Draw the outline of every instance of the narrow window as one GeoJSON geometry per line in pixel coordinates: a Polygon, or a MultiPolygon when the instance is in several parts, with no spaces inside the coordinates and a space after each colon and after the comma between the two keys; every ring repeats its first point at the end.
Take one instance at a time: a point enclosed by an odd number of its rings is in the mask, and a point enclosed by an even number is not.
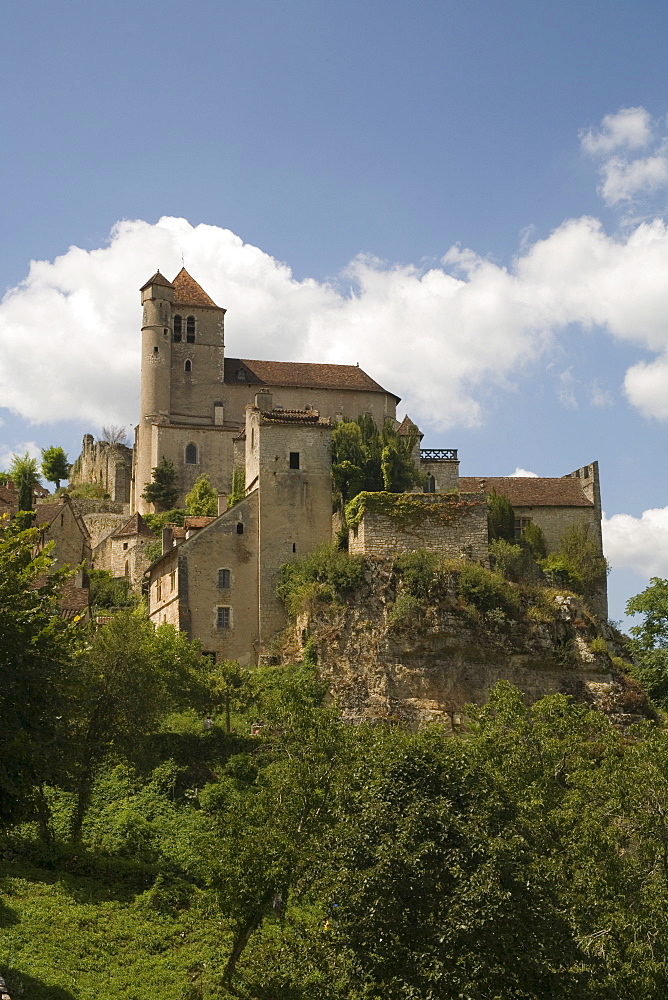
{"type": "Polygon", "coordinates": [[[186,446],[185,453],[185,464],[197,464],[198,460],[198,454],[196,444],[191,443],[186,446]]]}
{"type": "Polygon", "coordinates": [[[184,371],[189,374],[192,370],[192,363],[190,359],[189,359],[185,361],[184,366],[184,371]]]}
{"type": "Polygon", "coordinates": [[[174,317],[174,333],[173,338],[174,342],[181,342],[182,338],[182,318],[179,314],[174,317]]]}
{"type": "Polygon", "coordinates": [[[237,380],[242,381],[246,380],[245,379],[245,371],[242,369],[240,369],[236,371],[236,376],[237,380]]]}
{"type": "Polygon", "coordinates": [[[290,469],[300,469],[300,453],[296,452],[290,452],[289,461],[289,465],[290,469]]]}
{"type": "Polygon", "coordinates": [[[237,534],[242,535],[244,532],[244,527],[243,523],[239,522],[236,527],[237,534]]]}
{"type": "Polygon", "coordinates": [[[156,345],[153,350],[155,355],[159,353],[159,347],[156,345]]]}
{"type": "Polygon", "coordinates": [[[128,544],[129,543],[125,542],[123,544],[123,549],[126,550],[128,549],[128,544]]]}
{"type": "Polygon", "coordinates": [[[217,611],[217,626],[219,629],[224,628],[230,628],[231,622],[231,608],[228,606],[218,606],[217,611]]]}
{"type": "Polygon", "coordinates": [[[192,316],[188,316],[186,320],[186,343],[195,343],[195,318],[192,316]]]}
{"type": "Polygon", "coordinates": [[[295,553],[296,553],[296,543],[293,543],[292,546],[292,552],[295,553]]]}
{"type": "Polygon", "coordinates": [[[218,574],[218,587],[221,589],[229,589],[230,587],[231,574],[229,569],[219,569],[218,574]]]}
{"type": "Polygon", "coordinates": [[[159,578],[156,584],[156,599],[158,602],[161,601],[162,597],[162,588],[161,581],[159,578]]]}
{"type": "Polygon", "coordinates": [[[126,559],[125,563],[124,572],[125,577],[129,577],[129,563],[126,559]]]}
{"type": "Polygon", "coordinates": [[[436,483],[435,479],[433,475],[428,475],[424,489],[424,493],[435,493],[436,483]]]}
{"type": "Polygon", "coordinates": [[[172,570],[170,574],[170,591],[174,591],[175,587],[176,575],[176,571],[172,570]]]}

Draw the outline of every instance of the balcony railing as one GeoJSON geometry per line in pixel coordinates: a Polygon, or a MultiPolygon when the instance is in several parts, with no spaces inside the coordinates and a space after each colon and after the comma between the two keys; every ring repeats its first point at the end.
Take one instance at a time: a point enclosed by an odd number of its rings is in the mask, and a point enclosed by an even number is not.
{"type": "Polygon", "coordinates": [[[458,461],[457,449],[420,449],[420,457],[421,461],[446,461],[444,460],[454,461],[458,461]]]}

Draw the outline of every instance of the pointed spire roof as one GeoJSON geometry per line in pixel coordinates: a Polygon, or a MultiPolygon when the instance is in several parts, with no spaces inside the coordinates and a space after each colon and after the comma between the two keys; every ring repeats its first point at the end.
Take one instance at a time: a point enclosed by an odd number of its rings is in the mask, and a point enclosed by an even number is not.
{"type": "Polygon", "coordinates": [[[113,533],[112,537],[118,538],[125,537],[130,537],[138,535],[155,538],[156,537],[138,512],[136,512],[113,533]]]}
{"type": "Polygon", "coordinates": [[[162,285],[168,287],[173,287],[172,283],[163,275],[162,275],[158,269],[155,274],[139,289],[143,291],[147,288],[155,284],[162,285]]]}
{"type": "Polygon", "coordinates": [[[174,280],[173,285],[175,289],[174,300],[174,305],[192,306],[214,308],[219,308],[216,304],[202,288],[183,267],[174,280]]]}

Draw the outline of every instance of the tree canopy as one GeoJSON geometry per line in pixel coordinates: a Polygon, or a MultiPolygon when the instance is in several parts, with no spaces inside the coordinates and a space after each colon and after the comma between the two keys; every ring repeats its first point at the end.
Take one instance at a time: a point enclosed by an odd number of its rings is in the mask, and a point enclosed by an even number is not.
{"type": "Polygon", "coordinates": [[[186,496],[185,500],[186,506],[186,510],[189,515],[210,516],[216,516],[218,512],[218,494],[212,485],[207,474],[202,474],[195,482],[192,489],[186,496]]]}
{"type": "Polygon", "coordinates": [[[141,495],[146,501],[154,504],[158,512],[167,510],[174,507],[179,494],[177,484],[177,474],[173,463],[163,456],[159,464],[152,469],[152,482],[147,484],[141,495]]]}
{"type": "Polygon", "coordinates": [[[399,435],[392,420],[387,419],[380,431],[370,414],[364,414],[354,421],[344,420],[337,423],[332,432],[332,472],[335,494],[335,502],[340,509],[361,491],[378,491],[401,492],[422,484],[423,478],[413,459],[413,452],[418,441],[418,430],[412,425],[407,435],[399,435]]]}
{"type": "Polygon", "coordinates": [[[60,481],[67,479],[69,475],[70,465],[66,454],[62,447],[52,446],[46,449],[42,449],[42,459],[41,466],[42,474],[47,481],[55,484],[57,490],[60,485],[60,481]]]}

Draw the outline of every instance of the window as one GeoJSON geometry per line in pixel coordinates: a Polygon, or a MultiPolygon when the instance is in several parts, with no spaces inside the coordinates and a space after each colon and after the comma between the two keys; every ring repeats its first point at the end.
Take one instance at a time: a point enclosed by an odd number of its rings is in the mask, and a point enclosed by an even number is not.
{"type": "Polygon", "coordinates": [[[516,539],[520,539],[526,527],[530,524],[532,519],[528,517],[516,517],[515,520],[514,534],[516,539]]]}
{"type": "Polygon", "coordinates": [[[128,548],[128,544],[129,543],[125,542],[123,544],[123,550],[127,550],[128,548]]]}
{"type": "Polygon", "coordinates": [[[231,573],[229,569],[219,569],[218,574],[218,587],[221,589],[229,589],[231,582],[231,573]]]}
{"type": "Polygon", "coordinates": [[[170,574],[170,592],[173,592],[175,588],[176,578],[176,571],[172,570],[170,574]]]}
{"type": "Polygon", "coordinates": [[[174,317],[174,331],[173,338],[174,342],[181,342],[182,338],[182,318],[179,314],[174,317]]]}
{"type": "Polygon", "coordinates": [[[231,628],[231,608],[228,606],[217,606],[217,628],[231,628]]]}
{"type": "Polygon", "coordinates": [[[156,344],[153,349],[154,354],[158,354],[159,352],[159,348],[156,344]]]}
{"type": "Polygon", "coordinates": [[[293,543],[292,546],[292,552],[295,553],[296,553],[296,543],[293,543]]]}
{"type": "Polygon", "coordinates": [[[244,381],[246,376],[246,372],[242,369],[238,369],[236,372],[236,377],[238,381],[244,381]]]}
{"type": "Polygon", "coordinates": [[[185,464],[198,464],[198,456],[197,447],[195,444],[191,443],[186,446],[185,453],[185,464]]]}
{"type": "Polygon", "coordinates": [[[156,599],[158,602],[161,601],[162,597],[162,588],[161,581],[159,578],[156,584],[156,599]]]}
{"type": "Polygon", "coordinates": [[[189,359],[185,361],[184,366],[184,371],[189,374],[192,370],[192,363],[190,359],[189,359]]]}
{"type": "Polygon", "coordinates": [[[239,522],[238,524],[237,522],[236,528],[237,534],[242,535],[244,532],[244,527],[243,523],[239,522]]]}
{"type": "Polygon", "coordinates": [[[433,475],[428,475],[424,488],[424,493],[435,493],[436,482],[433,475]]]}
{"type": "Polygon", "coordinates": [[[300,454],[297,452],[290,452],[289,461],[289,465],[290,469],[300,469],[300,454]]]}
{"type": "Polygon", "coordinates": [[[125,562],[124,573],[125,577],[129,577],[129,564],[127,560],[125,562]]]}
{"type": "Polygon", "coordinates": [[[186,343],[195,343],[195,318],[192,316],[188,316],[186,320],[186,343]]]}

